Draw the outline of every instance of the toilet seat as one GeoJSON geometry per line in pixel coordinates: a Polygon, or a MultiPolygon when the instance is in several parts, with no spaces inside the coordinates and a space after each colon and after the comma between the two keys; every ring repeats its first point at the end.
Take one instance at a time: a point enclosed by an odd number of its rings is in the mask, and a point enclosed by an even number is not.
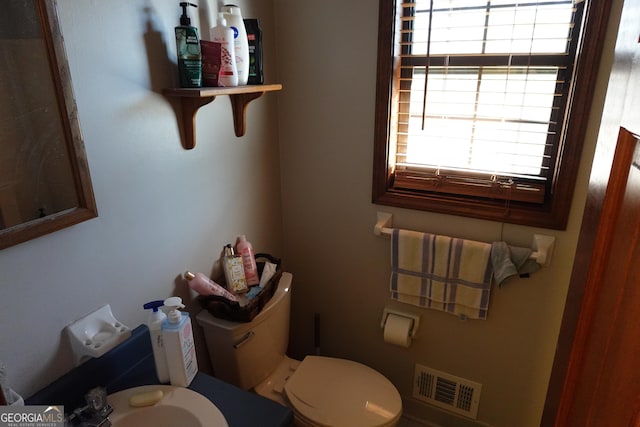
{"type": "Polygon", "coordinates": [[[301,363],[285,384],[284,391],[286,397],[297,417],[310,425],[327,426],[383,427],[395,425],[401,414],[402,407],[400,395],[391,382],[380,373],[362,364],[349,360],[317,356],[307,356],[301,363]]]}

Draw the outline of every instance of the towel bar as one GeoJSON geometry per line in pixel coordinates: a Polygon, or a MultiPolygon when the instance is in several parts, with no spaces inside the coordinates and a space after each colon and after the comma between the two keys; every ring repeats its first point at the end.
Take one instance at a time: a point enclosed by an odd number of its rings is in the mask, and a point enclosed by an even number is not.
{"type": "MultiPolygon", "coordinates": [[[[534,234],[532,246],[533,253],[530,255],[530,259],[532,259],[542,266],[549,266],[555,242],[555,237],[546,235],[534,234]]],[[[389,236],[393,233],[392,222],[393,218],[392,214],[384,212],[377,212],[377,221],[374,227],[374,234],[378,236],[389,236]]]]}

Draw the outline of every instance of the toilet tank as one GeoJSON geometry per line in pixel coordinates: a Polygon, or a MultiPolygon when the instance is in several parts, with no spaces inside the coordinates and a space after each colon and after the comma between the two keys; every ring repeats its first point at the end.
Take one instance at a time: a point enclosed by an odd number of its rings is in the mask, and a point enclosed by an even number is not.
{"type": "Polygon", "coordinates": [[[244,389],[251,389],[262,381],[275,370],[286,354],[289,336],[289,324],[292,274],[284,272],[279,281],[278,286],[273,296],[260,313],[250,322],[245,323],[229,321],[215,317],[205,310],[201,311],[196,317],[197,322],[203,329],[204,335],[214,372],[215,377],[244,389]]]}

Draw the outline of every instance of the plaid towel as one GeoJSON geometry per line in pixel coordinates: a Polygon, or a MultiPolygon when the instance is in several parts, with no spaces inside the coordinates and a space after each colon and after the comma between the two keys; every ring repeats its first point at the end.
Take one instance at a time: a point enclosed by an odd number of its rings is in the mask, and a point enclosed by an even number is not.
{"type": "Polygon", "coordinates": [[[402,302],[443,311],[457,315],[463,318],[486,319],[487,315],[492,277],[491,244],[406,230],[393,229],[391,241],[391,257],[392,269],[390,285],[392,299],[402,302]]]}

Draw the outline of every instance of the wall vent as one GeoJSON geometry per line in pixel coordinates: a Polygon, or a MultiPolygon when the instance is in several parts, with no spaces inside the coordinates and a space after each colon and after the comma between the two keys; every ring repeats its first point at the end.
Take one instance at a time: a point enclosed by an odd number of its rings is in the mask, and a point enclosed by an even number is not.
{"type": "Polygon", "coordinates": [[[451,375],[431,368],[416,364],[415,369],[413,393],[413,397],[431,404],[471,418],[476,419],[482,384],[451,375]]]}

